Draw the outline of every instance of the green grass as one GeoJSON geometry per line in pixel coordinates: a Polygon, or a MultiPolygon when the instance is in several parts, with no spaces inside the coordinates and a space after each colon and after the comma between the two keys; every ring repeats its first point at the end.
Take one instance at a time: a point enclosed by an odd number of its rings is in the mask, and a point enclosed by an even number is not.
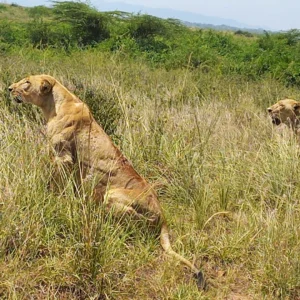
{"type": "Polygon", "coordinates": [[[274,131],[267,117],[266,108],[278,99],[289,95],[299,99],[299,90],[287,88],[275,81],[266,79],[256,82],[247,82],[235,77],[214,77],[208,73],[187,69],[168,71],[149,68],[138,61],[132,61],[121,54],[108,56],[95,51],[81,51],[68,56],[50,50],[42,51],[25,49],[0,59],[0,298],[7,299],[218,299],[300,299],[299,233],[300,219],[300,195],[299,148],[293,138],[284,138],[274,131]],[[102,207],[74,195],[71,182],[66,187],[66,195],[58,196],[48,191],[47,184],[52,165],[48,155],[48,143],[43,134],[43,122],[39,111],[30,107],[12,104],[6,92],[8,85],[28,74],[47,73],[53,75],[90,104],[94,114],[140,173],[155,184],[169,225],[174,249],[195,263],[204,271],[209,283],[207,291],[198,291],[189,270],[164,254],[155,235],[147,231],[145,225],[119,221],[106,214],[102,207]]]}
{"type": "Polygon", "coordinates": [[[28,22],[30,19],[28,15],[28,8],[22,7],[23,6],[18,6],[3,4],[0,3],[0,18],[5,20],[12,21],[17,21],[28,22]]]}

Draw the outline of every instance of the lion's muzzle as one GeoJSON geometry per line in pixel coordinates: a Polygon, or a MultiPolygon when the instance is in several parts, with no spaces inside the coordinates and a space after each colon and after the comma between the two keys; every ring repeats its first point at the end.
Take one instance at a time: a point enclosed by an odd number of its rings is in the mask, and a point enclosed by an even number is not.
{"type": "Polygon", "coordinates": [[[269,108],[267,109],[272,122],[275,125],[280,125],[282,121],[281,120],[276,113],[274,113],[272,108],[269,108]]]}
{"type": "Polygon", "coordinates": [[[14,96],[13,99],[16,103],[23,103],[23,99],[22,99],[21,95],[16,95],[18,96],[14,96]]]}
{"type": "Polygon", "coordinates": [[[277,117],[273,116],[271,117],[272,119],[272,123],[276,125],[280,125],[281,124],[281,120],[277,117]]]}
{"type": "Polygon", "coordinates": [[[22,96],[20,94],[16,94],[16,90],[15,92],[14,89],[11,85],[8,89],[10,93],[12,99],[17,103],[22,103],[24,102],[22,96]]]}

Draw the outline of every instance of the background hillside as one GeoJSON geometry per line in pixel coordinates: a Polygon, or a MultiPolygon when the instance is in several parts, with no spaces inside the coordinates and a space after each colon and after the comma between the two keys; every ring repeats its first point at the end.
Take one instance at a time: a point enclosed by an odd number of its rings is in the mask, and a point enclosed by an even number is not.
{"type": "Polygon", "coordinates": [[[51,8],[39,7],[27,8],[11,5],[0,5],[0,295],[1,299],[188,299],[291,299],[300,299],[300,271],[299,252],[300,200],[299,146],[289,131],[276,132],[268,118],[265,108],[284,97],[300,98],[299,32],[295,30],[284,33],[266,33],[258,35],[241,30],[234,32],[222,32],[206,29],[188,28],[176,20],[165,20],[147,15],[138,15],[119,12],[102,13],[84,4],[61,2],[51,8]],[[140,173],[156,186],[163,209],[170,228],[173,248],[192,261],[204,271],[208,284],[207,291],[198,291],[190,271],[164,254],[155,235],[132,220],[120,222],[87,198],[75,197],[71,177],[66,180],[64,194],[53,194],[47,187],[52,167],[48,142],[44,135],[44,120],[37,108],[13,103],[6,92],[9,85],[27,75],[46,73],[54,76],[89,105],[94,115],[140,173]]]}

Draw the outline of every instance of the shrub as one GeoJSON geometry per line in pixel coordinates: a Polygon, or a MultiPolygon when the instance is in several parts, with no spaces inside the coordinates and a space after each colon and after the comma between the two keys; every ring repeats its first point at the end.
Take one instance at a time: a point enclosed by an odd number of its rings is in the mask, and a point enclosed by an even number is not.
{"type": "Polygon", "coordinates": [[[86,4],[78,2],[67,2],[69,1],[57,2],[55,0],[54,12],[56,19],[62,22],[68,23],[71,27],[74,37],[78,44],[84,46],[89,45],[93,45],[102,41],[106,39],[110,36],[108,28],[108,19],[106,15],[99,12],[86,4]]]}

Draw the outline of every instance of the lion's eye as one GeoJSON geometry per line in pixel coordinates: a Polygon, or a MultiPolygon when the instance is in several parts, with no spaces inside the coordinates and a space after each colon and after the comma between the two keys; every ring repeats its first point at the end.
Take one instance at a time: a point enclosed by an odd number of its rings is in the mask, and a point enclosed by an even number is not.
{"type": "Polygon", "coordinates": [[[29,80],[27,80],[23,82],[22,87],[24,90],[28,90],[29,89],[31,84],[29,80]]]}

